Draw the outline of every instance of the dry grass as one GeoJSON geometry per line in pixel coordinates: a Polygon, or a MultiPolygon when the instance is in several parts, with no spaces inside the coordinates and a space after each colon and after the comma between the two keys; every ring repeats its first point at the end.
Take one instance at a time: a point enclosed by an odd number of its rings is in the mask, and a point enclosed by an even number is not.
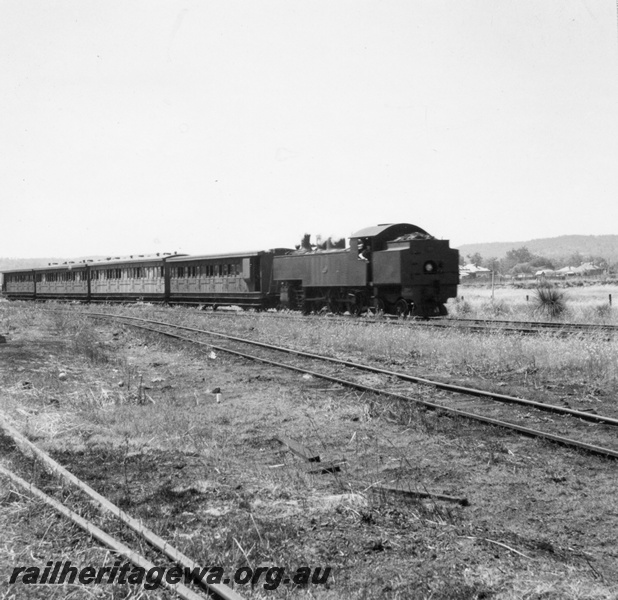
{"type": "Polygon", "coordinates": [[[363,325],[355,321],[331,323],[326,320],[315,319],[309,327],[293,320],[273,319],[259,314],[221,321],[206,315],[175,311],[168,318],[200,327],[224,328],[232,333],[251,336],[328,355],[400,366],[420,373],[438,375],[473,376],[475,372],[492,377],[507,374],[517,375],[523,369],[535,375],[536,379],[558,380],[564,383],[578,383],[587,382],[610,390],[618,379],[618,340],[605,334],[585,334],[563,338],[550,333],[534,336],[521,336],[504,333],[487,334],[416,327],[396,327],[386,324],[363,325]]]}
{"type": "MultiPolygon", "coordinates": [[[[11,369],[0,369],[1,408],[11,413],[19,426],[84,480],[143,520],[201,564],[220,564],[230,569],[243,565],[273,564],[294,568],[302,564],[334,566],[333,584],[292,590],[284,586],[273,592],[247,586],[238,589],[246,598],[416,598],[420,599],[527,598],[615,599],[617,572],[605,550],[614,540],[613,522],[602,524],[614,500],[613,468],[602,461],[547,450],[543,445],[421,411],[405,403],[386,401],[221,356],[212,361],[204,353],[158,337],[79,318],[57,317],[11,305],[12,328],[11,369]],[[347,466],[335,476],[310,475],[305,465],[273,439],[279,432],[317,449],[325,459],[346,458],[347,466]],[[469,508],[416,499],[384,498],[370,492],[376,482],[396,483],[415,489],[469,496],[469,508]],[[223,390],[220,404],[207,392],[216,386],[223,390]]],[[[527,385],[534,386],[541,378],[587,378],[593,385],[615,383],[616,344],[592,337],[563,340],[547,337],[488,336],[313,320],[310,325],[252,314],[225,321],[187,309],[172,309],[162,319],[221,328],[336,355],[439,374],[478,374],[487,378],[529,367],[527,385]]],[[[32,551],[41,563],[57,552],[79,561],[102,562],[101,554],[89,554],[90,543],[74,532],[37,551],[40,535],[54,517],[23,499],[9,507],[3,558],[8,565],[32,551]]],[[[163,598],[162,592],[144,594],[131,597],[163,598]]],[[[158,307],[140,310],[160,318],[158,307]]],[[[127,589],[114,592],[116,598],[130,597],[127,589]]],[[[68,590],[82,598],[89,590],[68,590]]],[[[133,313],[137,308],[113,308],[133,313]]]]}

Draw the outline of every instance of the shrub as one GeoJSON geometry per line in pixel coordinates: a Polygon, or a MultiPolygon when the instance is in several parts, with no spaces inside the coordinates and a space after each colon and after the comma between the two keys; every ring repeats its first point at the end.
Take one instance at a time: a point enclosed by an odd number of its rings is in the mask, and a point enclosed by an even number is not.
{"type": "Polygon", "coordinates": [[[534,293],[535,310],[540,313],[545,314],[551,318],[558,317],[563,314],[566,308],[566,296],[564,291],[555,287],[549,283],[542,283],[537,286],[534,293]]]}

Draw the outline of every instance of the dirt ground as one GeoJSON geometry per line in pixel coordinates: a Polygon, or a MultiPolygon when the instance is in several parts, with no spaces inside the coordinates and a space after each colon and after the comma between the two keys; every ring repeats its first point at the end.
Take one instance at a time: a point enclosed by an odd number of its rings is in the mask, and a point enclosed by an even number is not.
{"type": "MultiPolygon", "coordinates": [[[[274,590],[240,584],[234,588],[246,598],[317,598],[509,599],[618,598],[616,462],[597,458],[357,392],[309,378],[114,325],[46,313],[35,307],[11,315],[6,343],[0,345],[0,408],[13,424],[68,469],[202,565],[218,565],[231,572],[240,566],[331,567],[327,583],[298,586],[283,583],[274,590]],[[278,435],[291,438],[319,453],[322,461],[339,461],[339,472],[311,473],[317,464],[305,462],[277,440],[278,435]],[[468,505],[376,492],[378,483],[468,499],[468,505]]],[[[4,483],[0,498],[0,527],[4,533],[0,551],[0,577],[7,583],[14,566],[39,565],[65,557],[79,565],[109,563],[110,553],[52,512],[4,483]]],[[[107,586],[1,584],[0,598],[52,597],[91,598],[168,598],[169,592],[119,584],[107,586]]],[[[15,452],[4,439],[0,463],[9,464],[15,452]]],[[[429,398],[436,392],[419,387],[417,395],[429,398]]]]}

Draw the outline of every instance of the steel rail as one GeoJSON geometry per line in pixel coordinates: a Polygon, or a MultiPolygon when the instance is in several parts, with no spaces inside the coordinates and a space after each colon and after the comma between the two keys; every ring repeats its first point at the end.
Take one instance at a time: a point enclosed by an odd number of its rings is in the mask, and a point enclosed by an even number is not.
{"type": "Polygon", "coordinates": [[[611,332],[618,331],[618,325],[606,324],[579,323],[569,322],[526,321],[494,319],[447,317],[448,318],[437,317],[429,319],[423,323],[430,324],[439,324],[446,327],[448,323],[472,323],[481,326],[491,326],[498,325],[511,326],[518,328],[537,330],[547,329],[547,330],[583,332],[611,332]]]}
{"type": "MultiPolygon", "coordinates": [[[[425,408],[442,412],[451,415],[515,431],[526,436],[554,442],[563,446],[585,451],[592,454],[614,459],[618,459],[618,451],[590,444],[569,438],[503,421],[462,410],[444,406],[440,404],[426,400],[415,398],[354,382],[286,363],[279,362],[204,342],[180,335],[129,322],[128,325],[141,329],[217,350],[247,359],[313,376],[328,381],[363,391],[380,395],[407,402],[412,402],[425,408]]],[[[193,330],[192,328],[170,324],[160,323],[173,328],[193,330]]],[[[355,363],[333,359],[328,359],[352,367],[355,363]]],[[[125,317],[114,315],[92,315],[107,318],[125,317]]],[[[135,317],[127,317],[132,320],[149,321],[135,317]]],[[[308,353],[299,353],[303,355],[322,358],[308,353]]],[[[297,350],[290,353],[297,354],[297,350]]],[[[201,333],[205,332],[193,329],[201,333]]],[[[260,343],[250,342],[260,345],[260,343]]]]}
{"type": "MultiPolygon", "coordinates": [[[[129,316],[112,315],[116,317],[161,325],[209,335],[247,344],[332,363],[369,372],[390,376],[417,384],[430,386],[438,389],[472,396],[489,398],[501,402],[521,405],[540,410],[574,417],[599,424],[618,426],[618,419],[606,416],[594,414],[549,404],[484,390],[446,383],[368,365],[320,355],[303,351],[242,338],[226,334],[179,325],[129,316]]],[[[95,315],[102,315],[102,313],[89,313],[95,315]]]]}
{"type": "MultiPolygon", "coordinates": [[[[457,329],[457,324],[462,323],[468,331],[508,333],[535,334],[554,332],[561,335],[570,335],[578,333],[610,333],[618,331],[618,325],[601,325],[585,323],[565,323],[486,319],[461,318],[455,317],[401,318],[394,315],[384,314],[377,319],[375,314],[361,318],[328,313],[324,316],[316,315],[295,315],[285,316],[281,314],[268,313],[268,318],[284,318],[301,321],[309,319],[324,318],[335,322],[339,321],[361,325],[383,324],[396,326],[450,328],[457,329]]],[[[244,312],[230,312],[217,312],[217,317],[225,317],[251,316],[244,312]]]]}
{"type": "MultiPolygon", "coordinates": [[[[108,547],[114,552],[122,556],[138,567],[142,568],[146,573],[157,566],[92,523],[33,485],[0,464],[0,474],[27,491],[34,497],[39,499],[77,525],[87,533],[108,547]]],[[[204,600],[205,596],[198,594],[182,583],[172,584],[168,583],[163,577],[159,584],[176,593],[182,600],[204,600]]]]}
{"type": "MultiPolygon", "coordinates": [[[[109,500],[103,496],[61,465],[12,426],[4,415],[0,412],[0,431],[12,439],[18,448],[26,455],[33,455],[40,460],[46,470],[59,476],[72,484],[90,497],[99,508],[112,514],[145,540],[152,546],[177,564],[191,571],[202,568],[191,559],[176,549],[146,526],[139,520],[131,516],[109,500]]],[[[198,584],[205,587],[212,593],[226,600],[244,600],[241,596],[231,588],[224,584],[216,584],[202,581],[198,584]]]]}

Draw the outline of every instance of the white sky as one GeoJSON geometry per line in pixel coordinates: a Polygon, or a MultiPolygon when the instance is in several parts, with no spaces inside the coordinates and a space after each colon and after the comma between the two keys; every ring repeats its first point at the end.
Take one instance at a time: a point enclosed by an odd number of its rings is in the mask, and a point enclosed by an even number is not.
{"type": "Polygon", "coordinates": [[[2,0],[0,10],[0,257],[114,255],[161,251],[204,253],[294,246],[304,232],[341,236],[378,223],[411,222],[456,245],[475,242],[514,241],[568,234],[618,234],[618,32],[615,0],[120,0],[2,0]]]}

